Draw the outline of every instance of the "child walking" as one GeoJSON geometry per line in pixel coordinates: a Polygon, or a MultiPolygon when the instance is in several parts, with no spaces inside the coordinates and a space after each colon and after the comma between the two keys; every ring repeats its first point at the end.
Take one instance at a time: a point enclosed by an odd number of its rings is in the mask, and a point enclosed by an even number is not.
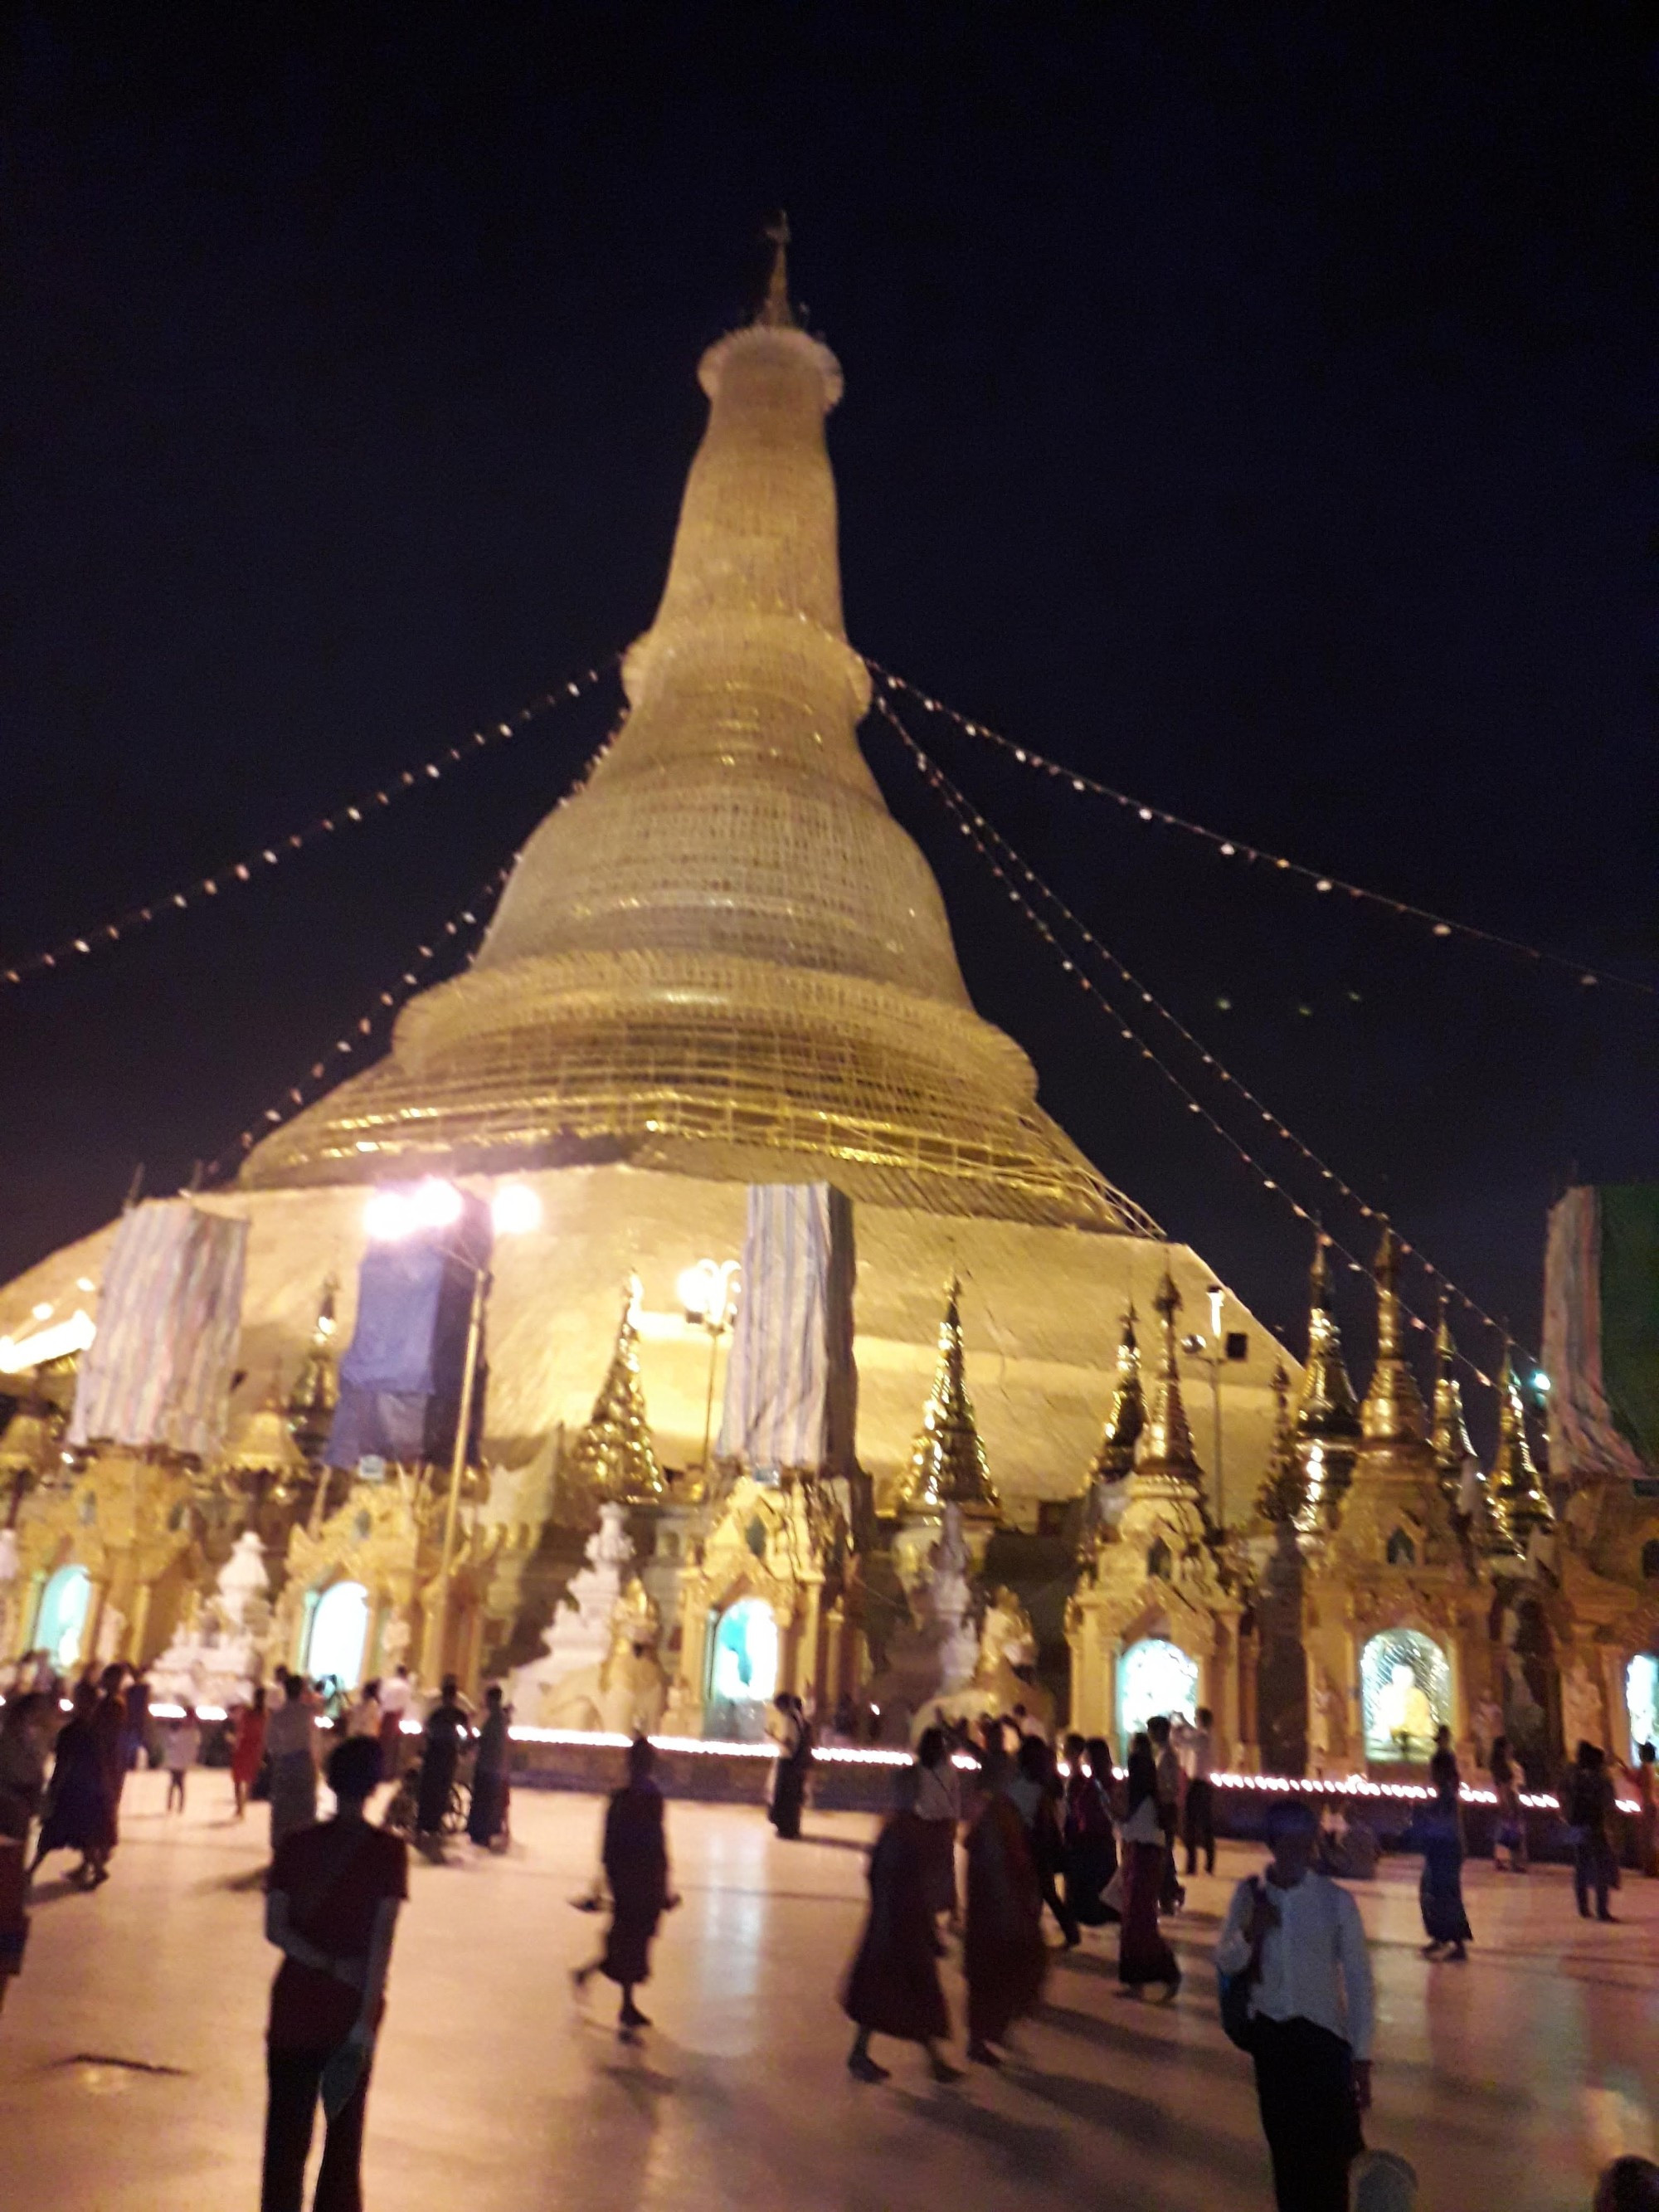
{"type": "Polygon", "coordinates": [[[163,1754],[168,1777],[166,1811],[185,1810],[186,1775],[197,1762],[201,1747],[201,1729],[194,1706],[186,1706],[181,1717],[171,1723],[163,1754]]]}

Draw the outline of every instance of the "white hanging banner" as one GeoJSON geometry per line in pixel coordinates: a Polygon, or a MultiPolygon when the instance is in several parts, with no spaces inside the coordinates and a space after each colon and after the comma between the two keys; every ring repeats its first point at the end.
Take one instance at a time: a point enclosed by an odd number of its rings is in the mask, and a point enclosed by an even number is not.
{"type": "Polygon", "coordinates": [[[73,1449],[108,1442],[139,1449],[160,1447],[206,1460],[222,1444],[240,1334],[247,1221],[207,1211],[183,1197],[142,1203],[122,1218],[106,1265],[93,1340],[82,1357],[67,1441],[73,1449]]]}
{"type": "Polygon", "coordinates": [[[718,1454],[756,1470],[801,1469],[839,1474],[852,1472],[856,1409],[853,1309],[854,1263],[852,1202],[828,1184],[750,1186],[739,1298],[726,1376],[718,1454]]]}

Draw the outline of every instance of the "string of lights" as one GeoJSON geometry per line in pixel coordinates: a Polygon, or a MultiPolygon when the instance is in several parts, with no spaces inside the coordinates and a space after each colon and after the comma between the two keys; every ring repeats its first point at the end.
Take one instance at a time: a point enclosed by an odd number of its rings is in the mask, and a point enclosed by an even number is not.
{"type": "MultiPolygon", "coordinates": [[[[1193,1048],[1212,1074],[1252,1105],[1271,1128],[1358,1206],[1365,1218],[1382,1222],[1385,1214],[1365,1203],[1224,1068],[1089,928],[1062,898],[1048,885],[924,750],[884,698],[878,696],[878,712],[898,736],[925,779],[1036,933],[1057,954],[1063,969],[1103,1012],[1117,1022],[1121,1039],[1133,1045],[1261,1183],[1299,1219],[1317,1228],[1326,1243],[1357,1274],[1368,1273],[1366,1263],[1325,1228],[1322,1218],[1301,1204],[1152,1047],[1118,1004],[1069,956],[1058,936],[1021,887],[1027,884],[1074,933],[1081,942],[1193,1048]]],[[[1507,1337],[1502,1325],[1415,1247],[1403,1242],[1401,1248],[1446,1294],[1499,1335],[1507,1337]]],[[[1494,1388],[1493,1377],[1461,1350],[1459,1358],[1485,1387],[1494,1388]]],[[[1431,1324],[1410,1311],[1411,1326],[1425,1334],[1431,1324]]]]}
{"type": "Polygon", "coordinates": [[[37,975],[92,956],[163,918],[247,883],[325,837],[363,822],[409,791],[441,779],[447,770],[516,735],[524,726],[555,708],[592,690],[618,663],[615,655],[524,705],[514,717],[475,729],[467,739],[387,780],[384,785],[228,865],[106,922],[87,929],[46,951],[0,967],[0,988],[15,987],[37,975]]]}
{"type": "Polygon", "coordinates": [[[866,660],[871,674],[890,690],[912,699],[927,713],[945,719],[966,733],[995,747],[1023,766],[1068,785],[1073,793],[1106,799],[1144,823],[1181,830],[1202,841],[1223,858],[1257,865],[1311,885],[1316,895],[1340,895],[1425,926],[1437,939],[1465,939],[1571,975],[1582,989],[1607,986],[1659,1000],[1659,988],[1474,925],[1464,923],[1224,835],[1182,816],[1150,804],[1016,742],[986,724],[970,720],[872,659],[866,660]]]}
{"type": "Polygon", "coordinates": [[[331,1086],[341,1072],[337,1062],[355,1056],[374,1035],[388,1012],[395,1012],[420,987],[434,963],[452,949],[465,927],[481,928],[512,871],[513,862],[495,871],[470,897],[467,905],[445,923],[428,944],[423,942],[392,987],[379,992],[373,1008],[333,1042],[331,1048],[311,1065],[305,1077],[287,1090],[280,1103],[270,1107],[204,1170],[204,1181],[210,1185],[245,1158],[257,1141],[331,1086]]]}
{"type": "MultiPolygon", "coordinates": [[[[380,990],[373,1006],[313,1062],[300,1081],[289,1086],[279,1103],[268,1108],[204,1169],[204,1178],[209,1184],[236,1166],[258,1141],[328,1089],[342,1072],[337,1062],[355,1057],[375,1034],[389,1012],[396,1012],[420,987],[431,969],[469,929],[481,933],[491,909],[517,865],[517,854],[506,865],[497,869],[427,943],[422,943],[391,988],[380,990]]],[[[614,725],[554,807],[562,810],[578,796],[614,745],[621,724],[614,725]]],[[[476,936],[464,964],[470,965],[478,943],[476,936]]]]}

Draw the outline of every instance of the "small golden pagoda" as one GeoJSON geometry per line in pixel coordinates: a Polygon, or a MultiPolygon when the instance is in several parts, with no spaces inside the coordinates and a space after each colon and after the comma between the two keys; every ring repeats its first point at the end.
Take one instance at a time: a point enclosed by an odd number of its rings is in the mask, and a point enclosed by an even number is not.
{"type": "Polygon", "coordinates": [[[1182,1300],[1167,1268],[1153,1304],[1161,1328],[1157,1366],[1119,1520],[1099,1528],[1065,1616],[1073,1665],[1073,1728],[1115,1737],[1119,1729],[1119,1660],[1133,1645],[1149,1640],[1167,1640],[1197,1663],[1198,1699],[1214,1712],[1218,1735],[1230,1753],[1240,1738],[1238,1632],[1243,1601],[1224,1558],[1219,1533],[1211,1520],[1180,1383],[1176,1326],[1182,1300]]]}
{"type": "Polygon", "coordinates": [[[1317,1547],[1306,1582],[1310,1723],[1314,1755],[1322,1763],[1427,1759],[1437,1724],[1449,1724],[1466,1759],[1473,1756],[1473,1714],[1486,1695],[1493,1665],[1487,1633],[1492,1591],[1471,1558],[1443,1487],[1424,1399],[1403,1350],[1403,1316],[1397,1284],[1400,1249],[1392,1229],[1385,1225],[1374,1267],[1377,1348],[1372,1377],[1359,1411],[1360,1443],[1333,1531],[1317,1547]]]}
{"type": "Polygon", "coordinates": [[[922,1424],[913,1447],[908,1479],[902,1494],[902,1510],[909,1516],[942,1515],[946,1506],[955,1504],[966,1520],[994,1522],[1000,1517],[1000,1503],[992,1481],[965,1382],[963,1346],[959,1310],[960,1282],[951,1279],[939,1334],[937,1366],[922,1424]]]}
{"type": "Polygon", "coordinates": [[[1351,1475],[1360,1431],[1358,1408],[1343,1359],[1340,1333],[1334,1309],[1328,1239],[1319,1235],[1310,1276],[1309,1349],[1295,1413],[1295,1435],[1307,1486],[1303,1524],[1307,1529],[1332,1527],[1351,1475]]]}
{"type": "Polygon", "coordinates": [[[567,1519],[590,1520],[603,1503],[616,1503],[631,1507],[659,1504],[667,1492],[652,1438],[641,1378],[636,1314],[641,1288],[635,1279],[629,1285],[610,1365],[588,1421],[577,1436],[559,1476],[567,1519]]]}

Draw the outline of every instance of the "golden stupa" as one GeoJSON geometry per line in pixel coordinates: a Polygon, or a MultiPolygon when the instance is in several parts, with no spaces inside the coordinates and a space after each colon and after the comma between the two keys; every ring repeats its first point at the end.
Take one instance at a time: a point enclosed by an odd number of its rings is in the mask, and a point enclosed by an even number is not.
{"type": "MultiPolygon", "coordinates": [[[[664,1472],[694,1468],[727,1352],[688,1315],[675,1286],[688,1267],[740,1259],[750,1182],[833,1182],[855,1203],[858,1454],[883,1510],[896,1505],[934,1370],[939,1284],[960,1271],[974,1297],[965,1375],[1006,1520],[1025,1528],[1079,1490],[1115,1392],[1117,1323],[1153,1262],[1151,1219],[1110,1185],[1037,1104],[1035,1072],[1020,1047],[977,1016],[963,984],[939,887],[920,849],[889,814],[856,740],[871,681],[844,631],[826,418],[842,393],[839,365],[791,312],[781,250],[759,315],[706,352],[699,372],[710,410],[686,488],[659,607],[623,664],[629,715],[594,772],[531,836],[471,968],[404,1006],[388,1054],[263,1139],[233,1187],[198,1202],[249,1218],[243,1340],[229,1449],[276,1366],[294,1375],[312,1343],[319,1280],[338,1281],[337,1346],[350,1343],[368,1190],[377,1182],[439,1172],[486,1194],[509,1179],[540,1199],[540,1228],[496,1241],[487,1321],[486,1512],[520,1540],[553,1510],[557,1468],[590,1419],[616,1349],[615,1283],[639,1275],[638,1363],[654,1450],[664,1472]]],[[[1269,1381],[1281,1347],[1233,1300],[1245,1352],[1221,1375],[1226,1464],[1247,1510],[1273,1425],[1269,1381]]],[[[100,1272],[110,1229],[54,1255],[0,1291],[0,1332],[24,1333],[29,1312],[100,1272]]],[[[1199,1301],[1212,1271],[1177,1243],[1168,1261],[1188,1297],[1199,1301]]]]}
{"type": "Polygon", "coordinates": [[[527,842],[472,969],[417,998],[399,1018],[392,1054],[264,1141],[243,1175],[251,1187],[362,1179],[366,1170],[506,1169],[601,1161],[748,1182],[834,1179],[854,1200],[1102,1230],[1148,1227],[1036,1105],[1036,1077],[1023,1052],[975,1014],[959,973],[941,897],[924,857],[887,811],[854,736],[871,701],[870,677],[843,631],[834,484],[823,428],[843,388],[838,362],[793,319],[779,247],[771,289],[757,321],[714,344],[699,368],[710,416],[684,495],[666,586],[654,621],[624,659],[627,721],[580,797],[552,813],[527,842]]]}

